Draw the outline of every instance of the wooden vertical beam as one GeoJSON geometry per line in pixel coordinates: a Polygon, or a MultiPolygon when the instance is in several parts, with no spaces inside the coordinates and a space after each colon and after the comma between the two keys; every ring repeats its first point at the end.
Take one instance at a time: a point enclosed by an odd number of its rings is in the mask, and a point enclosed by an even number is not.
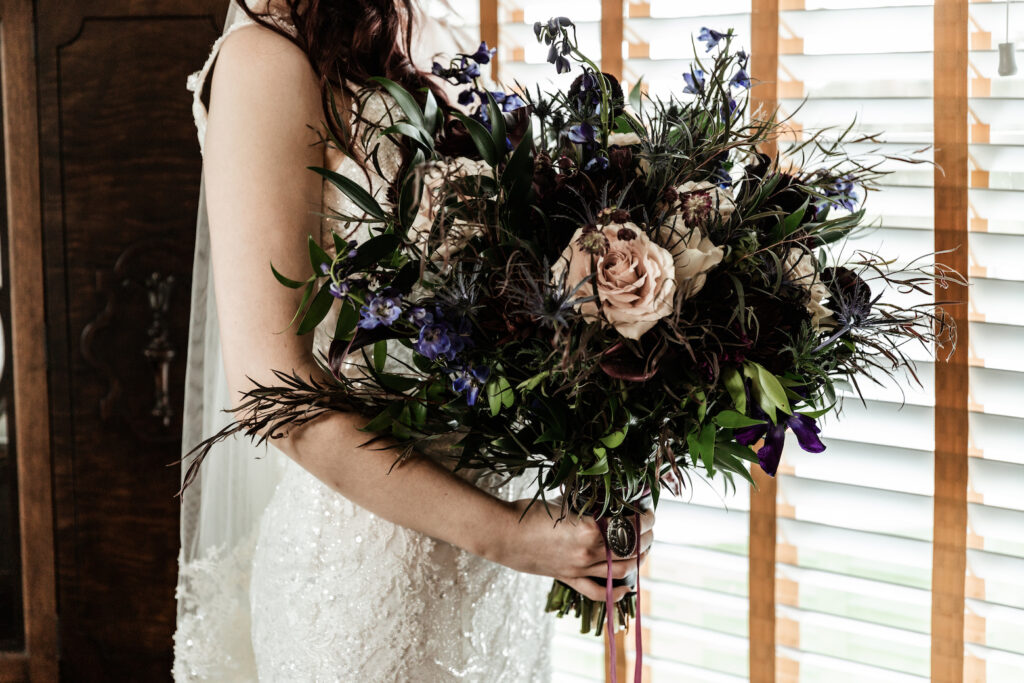
{"type": "Polygon", "coordinates": [[[27,679],[39,683],[57,680],[57,631],[50,446],[49,406],[45,344],[43,273],[41,230],[34,16],[32,0],[1,0],[0,11],[4,149],[6,181],[8,254],[2,256],[9,259],[14,400],[14,423],[19,496],[26,662],[27,679]]]}
{"type": "Polygon", "coordinates": [[[622,46],[624,35],[624,11],[623,0],[602,0],[601,29],[601,70],[615,77],[621,81],[623,69],[622,46]]]}
{"type": "MultiPolygon", "coordinates": [[[[498,5],[498,0],[480,0],[479,8],[480,20],[480,30],[481,40],[487,43],[489,47],[497,47],[499,38],[498,5]]],[[[496,83],[499,78],[499,57],[496,52],[491,63],[491,77],[496,83]]]]}
{"type": "MultiPolygon", "coordinates": [[[[969,380],[967,303],[946,309],[958,329],[958,346],[948,362],[935,362],[935,442],[931,644],[931,678],[938,683],[950,683],[963,681],[964,659],[964,608],[966,565],[968,470],[968,396],[969,380]]],[[[936,0],[934,8],[934,138],[936,167],[934,177],[934,247],[941,262],[965,275],[968,271],[968,84],[968,0],[936,0]]],[[[939,298],[967,302],[968,294],[964,286],[941,292],[939,298]]]]}
{"type": "MultiPolygon", "coordinates": [[[[774,683],[776,679],[775,571],[777,530],[776,511],[777,482],[754,465],[751,470],[758,489],[751,489],[749,527],[749,666],[751,683],[774,683]]],[[[779,0],[752,0],[751,13],[751,76],[755,84],[751,91],[750,110],[764,117],[771,116],[777,105],[779,22],[779,0]]],[[[773,140],[762,151],[773,155],[777,149],[773,140]]]]}

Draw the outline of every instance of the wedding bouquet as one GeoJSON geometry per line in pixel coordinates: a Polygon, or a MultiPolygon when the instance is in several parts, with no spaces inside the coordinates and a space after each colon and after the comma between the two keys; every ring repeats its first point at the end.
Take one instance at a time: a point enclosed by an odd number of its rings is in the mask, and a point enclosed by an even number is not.
{"type": "MultiPolygon", "coordinates": [[[[333,249],[309,240],[312,274],[298,281],[273,270],[281,284],[305,292],[296,318],[298,334],[310,333],[335,306],[339,311],[329,354],[319,359],[331,382],[277,372],[278,386],[254,385],[236,412],[237,421],[195,448],[186,486],[214,442],[240,432],[261,441],[331,410],[356,411],[369,417],[365,431],[400,443],[400,459],[443,440],[460,467],[537,477],[538,499],[561,495],[563,515],[593,515],[605,526],[616,553],[629,556],[638,540],[633,520],[647,500],[655,506],[664,488],[678,494],[696,476],[751,479],[750,462],[774,476],[789,430],[805,451],[822,452],[817,419],[838,409],[843,387],[882,380],[914,365],[906,343],[951,344],[955,333],[932,300],[932,290],[960,277],[926,261],[898,265],[892,258],[864,252],[842,253],[841,240],[864,223],[863,196],[875,187],[889,157],[854,158],[845,145],[875,141],[846,131],[814,134],[787,149],[787,162],[758,150],[780,134],[775,112],[748,111],[748,55],[732,48],[733,34],[703,29],[698,37],[703,51],[681,78],[681,92],[666,101],[652,100],[637,85],[628,96],[579,49],[573,21],[559,17],[533,27],[558,72],[579,73],[566,91],[492,92],[481,84],[479,67],[491,58],[486,44],[432,71],[461,88],[458,109],[380,78],[374,86],[389,93],[396,122],[364,138],[388,137],[406,150],[406,160],[389,196],[377,199],[350,179],[324,169],[314,169],[351,198],[359,213],[335,216],[333,249]],[[356,226],[369,229],[370,239],[351,241],[356,226]]],[[[548,610],[580,616],[584,632],[612,625],[611,606],[590,601],[563,584],[554,585],[548,610]]],[[[614,605],[622,624],[635,612],[633,597],[614,605]]]]}

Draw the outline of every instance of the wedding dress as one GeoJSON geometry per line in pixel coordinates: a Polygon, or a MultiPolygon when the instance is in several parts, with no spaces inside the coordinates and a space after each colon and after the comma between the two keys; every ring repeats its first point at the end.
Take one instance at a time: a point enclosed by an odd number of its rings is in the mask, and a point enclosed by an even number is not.
{"type": "MultiPolygon", "coordinates": [[[[543,610],[549,580],[512,571],[446,543],[381,519],[344,498],[271,446],[259,449],[243,439],[232,439],[216,447],[203,466],[199,480],[186,491],[182,505],[182,546],[177,594],[179,609],[173,674],[176,681],[416,681],[534,682],[548,680],[551,619],[543,610]]],[[[204,197],[201,193],[196,249],[183,446],[185,451],[230,419],[220,411],[230,404],[219,349],[204,197]]],[[[379,153],[382,175],[366,174],[348,157],[335,168],[384,202],[388,178],[400,164],[399,151],[385,140],[379,153]]],[[[206,112],[200,96],[219,47],[227,36],[254,23],[242,12],[229,12],[225,30],[202,70],[190,78],[200,145],[205,134],[206,112]]],[[[530,495],[526,479],[501,484],[491,475],[461,471],[459,475],[497,496],[510,500],[530,495]]],[[[348,198],[326,183],[323,192],[323,209],[358,214],[348,198]]],[[[314,353],[326,350],[337,315],[337,309],[314,332],[314,353]]],[[[372,96],[363,115],[382,119],[389,115],[385,96],[372,96]]],[[[333,254],[332,225],[325,220],[321,229],[321,245],[333,254]]]]}

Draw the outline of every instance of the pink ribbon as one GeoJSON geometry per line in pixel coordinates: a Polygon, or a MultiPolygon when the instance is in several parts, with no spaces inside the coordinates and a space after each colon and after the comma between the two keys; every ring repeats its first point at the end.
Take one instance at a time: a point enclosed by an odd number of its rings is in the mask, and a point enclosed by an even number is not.
{"type": "MultiPolygon", "coordinates": [[[[612,565],[613,559],[611,547],[607,539],[607,521],[603,519],[598,519],[599,527],[603,532],[606,551],[606,629],[610,650],[610,675],[611,683],[617,683],[617,671],[616,640],[614,636],[614,621],[615,603],[613,597],[613,588],[612,565]]],[[[643,649],[641,623],[640,560],[640,514],[636,513],[634,520],[637,541],[636,556],[637,575],[636,580],[636,607],[634,683],[642,683],[642,661],[643,649]]]]}

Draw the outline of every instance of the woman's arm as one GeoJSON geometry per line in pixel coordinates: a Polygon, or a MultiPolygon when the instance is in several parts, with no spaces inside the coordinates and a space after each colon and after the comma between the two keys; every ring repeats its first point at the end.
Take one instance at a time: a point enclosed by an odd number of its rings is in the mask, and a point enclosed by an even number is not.
{"type": "MultiPolygon", "coordinates": [[[[304,54],[286,39],[260,27],[239,30],[224,43],[213,77],[204,166],[221,343],[229,387],[235,396],[250,386],[248,378],[273,383],[272,370],[293,371],[304,377],[321,373],[312,357],[312,335],[298,336],[287,326],[299,303],[300,292],[282,287],[270,274],[271,259],[280,272],[293,275],[308,271],[307,236],[320,234],[321,178],[306,168],[324,163],[316,131],[323,120],[317,81],[304,54]]],[[[519,570],[559,577],[595,599],[604,599],[602,590],[579,577],[603,574],[604,547],[597,526],[588,518],[555,525],[539,504],[520,522],[522,504],[508,504],[474,487],[427,458],[417,457],[392,470],[395,451],[357,447],[368,438],[359,428],[366,421],[356,414],[330,413],[294,430],[274,444],[315,476],[353,502],[390,521],[440,539],[519,570]]],[[[615,575],[624,575],[634,563],[624,560],[616,564],[615,575]]],[[[643,547],[650,546],[650,532],[643,536],[643,547]]]]}

